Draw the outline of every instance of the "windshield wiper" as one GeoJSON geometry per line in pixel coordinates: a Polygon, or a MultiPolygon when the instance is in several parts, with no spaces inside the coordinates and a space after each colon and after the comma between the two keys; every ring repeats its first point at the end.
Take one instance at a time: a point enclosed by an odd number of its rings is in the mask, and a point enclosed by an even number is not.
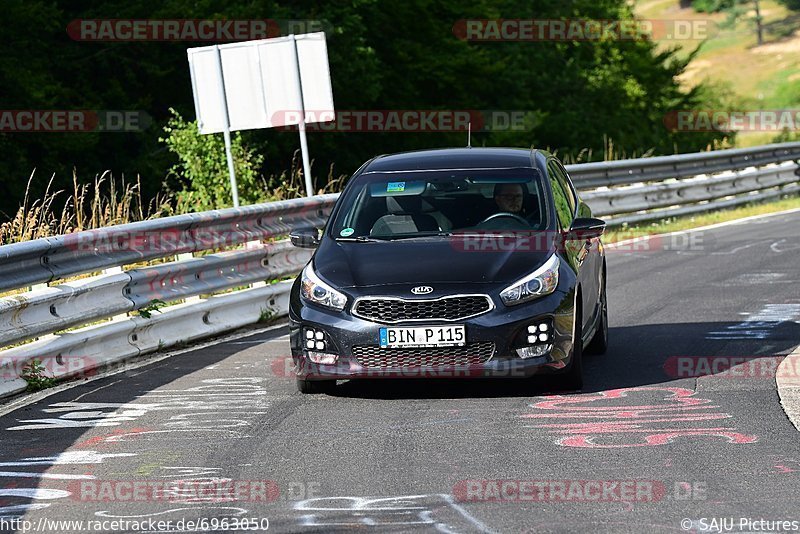
{"type": "Polygon", "coordinates": [[[398,240],[402,240],[421,239],[433,237],[449,237],[453,235],[451,232],[429,232],[431,233],[426,233],[406,235],[397,235],[385,238],[387,240],[391,241],[398,240]]]}

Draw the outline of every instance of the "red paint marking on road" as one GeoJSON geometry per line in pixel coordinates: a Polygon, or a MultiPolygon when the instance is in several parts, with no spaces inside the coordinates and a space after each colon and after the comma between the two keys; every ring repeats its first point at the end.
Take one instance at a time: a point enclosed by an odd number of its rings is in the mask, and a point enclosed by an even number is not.
{"type": "Polygon", "coordinates": [[[120,428],[112,430],[110,433],[92,437],[77,444],[76,443],[76,448],[95,448],[102,444],[106,444],[110,438],[122,435],[127,435],[143,433],[149,430],[148,428],[140,427],[129,429],[124,429],[120,428]]]}
{"type": "Polygon", "coordinates": [[[532,404],[531,408],[544,411],[544,413],[524,414],[521,418],[534,419],[590,419],[590,422],[564,422],[533,425],[533,428],[549,429],[551,433],[564,436],[556,440],[557,445],[584,448],[622,448],[667,445],[680,438],[710,437],[723,439],[732,444],[744,444],[758,442],[757,436],[739,433],[736,428],[726,427],[702,428],[661,428],[661,424],[688,422],[712,421],[733,418],[730,414],[717,411],[720,407],[715,405],[708,399],[697,398],[694,391],[685,388],[667,387],[639,387],[627,389],[618,389],[601,392],[592,396],[558,396],[532,404]],[[632,406],[586,406],[590,404],[609,400],[622,401],[642,392],[653,392],[664,393],[663,404],[647,404],[632,406]],[[648,434],[642,439],[631,439],[626,442],[599,443],[601,436],[648,434]]]}

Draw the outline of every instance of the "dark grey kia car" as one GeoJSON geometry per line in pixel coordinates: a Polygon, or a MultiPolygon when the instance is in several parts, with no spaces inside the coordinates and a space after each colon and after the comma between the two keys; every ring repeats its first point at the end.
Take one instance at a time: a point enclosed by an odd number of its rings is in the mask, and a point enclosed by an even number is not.
{"type": "Polygon", "coordinates": [[[560,389],[579,389],[582,385],[582,356],[584,349],[603,353],[607,344],[606,263],[601,238],[605,226],[579,198],[563,165],[551,154],[535,149],[466,148],[422,151],[375,157],[355,173],[339,198],[324,230],[298,227],[290,235],[294,245],[317,249],[293,287],[290,299],[290,341],[299,390],[305,393],[330,392],[338,380],[365,378],[407,378],[524,377],[547,372],[560,389]]]}

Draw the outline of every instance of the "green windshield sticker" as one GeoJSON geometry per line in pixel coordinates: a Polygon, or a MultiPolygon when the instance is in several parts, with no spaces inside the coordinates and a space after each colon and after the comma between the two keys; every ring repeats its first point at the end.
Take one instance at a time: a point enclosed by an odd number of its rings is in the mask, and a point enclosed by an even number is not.
{"type": "Polygon", "coordinates": [[[386,191],[390,193],[395,192],[401,192],[405,191],[405,182],[388,182],[386,191]]]}
{"type": "Polygon", "coordinates": [[[340,235],[340,236],[344,237],[348,237],[352,235],[354,233],[354,229],[352,228],[345,228],[341,230],[340,235]]]}

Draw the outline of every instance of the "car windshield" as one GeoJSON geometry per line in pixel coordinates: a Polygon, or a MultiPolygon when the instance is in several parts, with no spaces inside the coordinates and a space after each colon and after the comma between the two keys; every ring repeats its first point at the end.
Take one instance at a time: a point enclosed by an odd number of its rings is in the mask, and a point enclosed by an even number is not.
{"type": "Polygon", "coordinates": [[[541,175],[534,169],[477,170],[404,172],[400,173],[377,173],[359,176],[357,186],[348,188],[337,216],[330,229],[331,236],[339,240],[395,240],[447,235],[455,233],[536,231],[547,229],[548,214],[541,175]]]}

